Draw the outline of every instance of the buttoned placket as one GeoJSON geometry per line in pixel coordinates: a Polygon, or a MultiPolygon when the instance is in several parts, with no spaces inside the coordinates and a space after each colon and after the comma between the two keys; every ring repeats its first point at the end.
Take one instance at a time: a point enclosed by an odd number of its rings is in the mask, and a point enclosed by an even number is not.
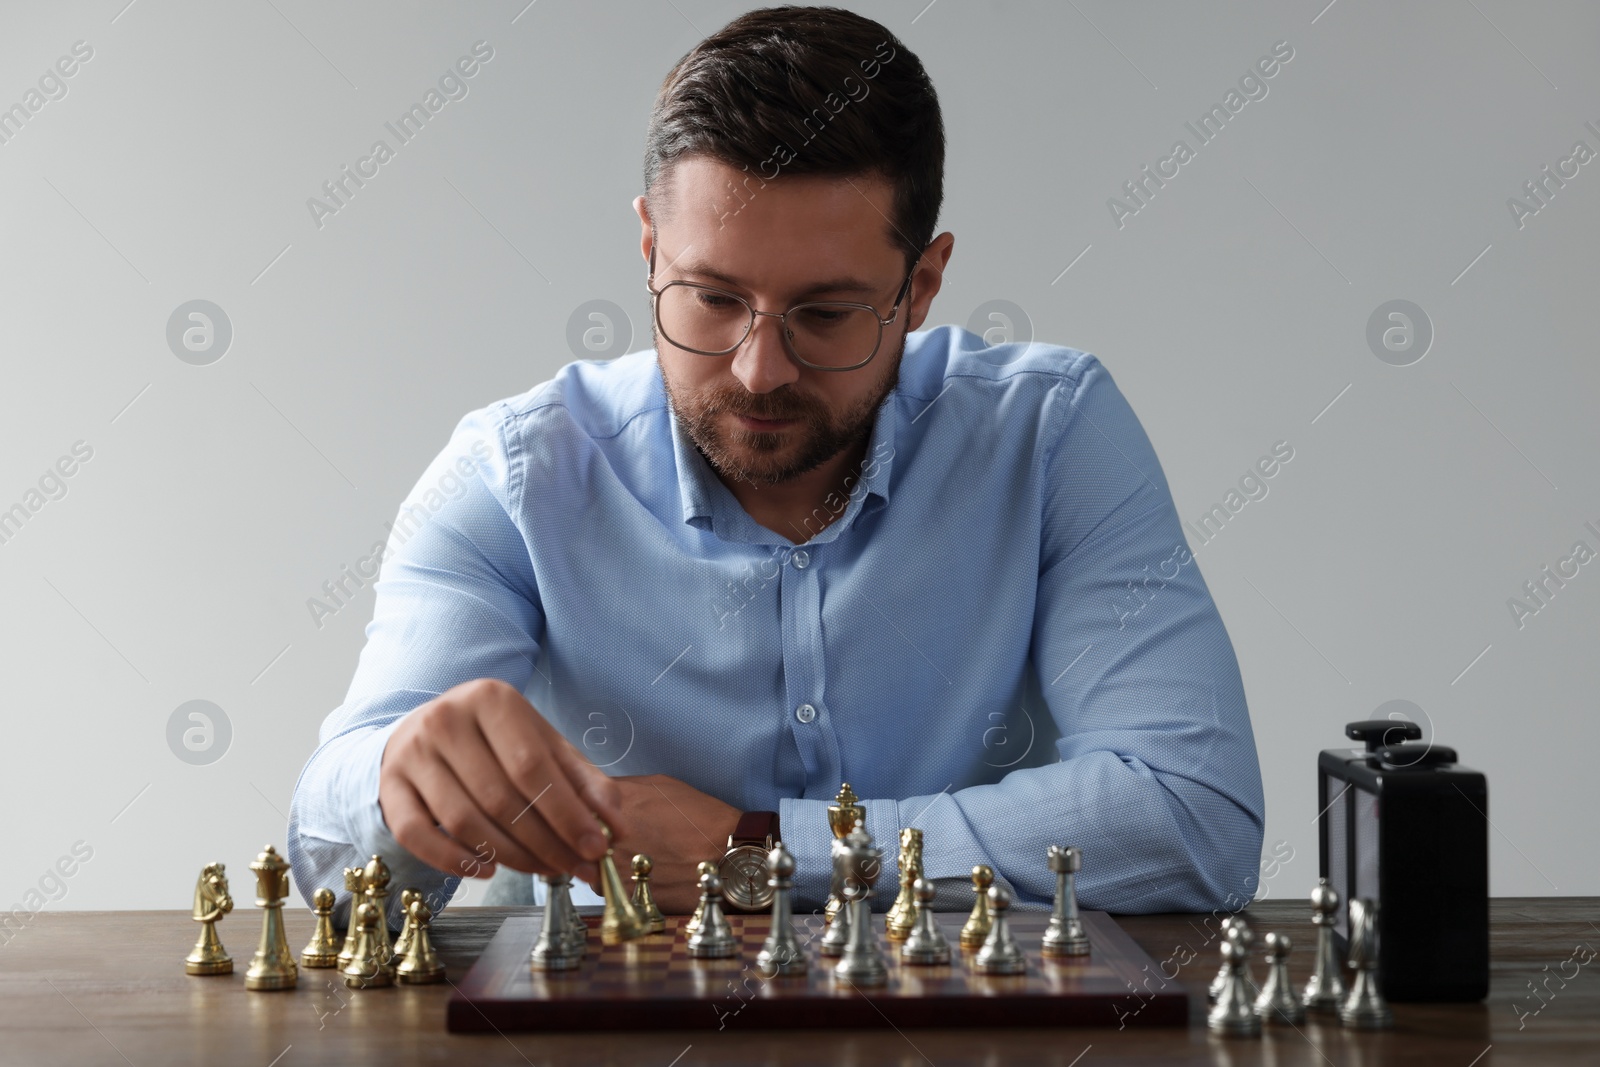
{"type": "Polygon", "coordinates": [[[837,740],[827,708],[825,654],[822,641],[820,566],[818,559],[823,553],[816,549],[797,548],[789,552],[779,580],[779,600],[788,724],[806,772],[806,794],[825,792],[826,784],[839,776],[839,758],[837,740]]]}

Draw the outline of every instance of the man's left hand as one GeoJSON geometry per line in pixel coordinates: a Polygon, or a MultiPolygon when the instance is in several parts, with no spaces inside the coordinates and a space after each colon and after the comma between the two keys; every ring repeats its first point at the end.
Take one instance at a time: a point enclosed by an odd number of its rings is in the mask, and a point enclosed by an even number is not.
{"type": "MultiPolygon", "coordinates": [[[[648,854],[652,860],[651,891],[658,906],[665,914],[691,914],[699,900],[697,865],[703,861],[717,862],[726,851],[727,841],[737,825],[741,811],[674,778],[665,775],[618,776],[611,780],[621,789],[623,810],[631,835],[613,842],[614,859],[625,886],[631,895],[631,857],[638,852],[648,854]]],[[[590,884],[597,894],[603,892],[598,884],[590,884]]]]}

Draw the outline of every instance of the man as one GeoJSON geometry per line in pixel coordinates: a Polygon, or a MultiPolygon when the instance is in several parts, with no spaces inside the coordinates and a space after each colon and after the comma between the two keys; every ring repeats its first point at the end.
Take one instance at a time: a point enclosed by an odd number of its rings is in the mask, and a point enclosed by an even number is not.
{"type": "Polygon", "coordinates": [[[925,831],[924,868],[946,909],[969,906],[971,867],[988,862],[1024,908],[1046,906],[1054,886],[1046,845],[1075,843],[1087,857],[1077,885],[1084,905],[1126,912],[1239,906],[1255,888],[1265,802],[1236,656],[1185,541],[1159,462],[1131,409],[1094,355],[1046,344],[993,346],[952,327],[922,330],[955,240],[934,230],[942,197],[943,131],[936,95],[918,59],[878,23],[836,8],[781,8],[747,13],[695,48],[668,76],[654,105],[638,214],[653,309],[654,350],[564,366],[550,382],[468,414],[403,508],[384,560],[367,642],[345,703],[329,716],[295,791],[288,844],[305,895],[375,851],[441,907],[464,878],[494,874],[503,899],[533,901],[531,874],[570,872],[597,888],[605,822],[620,860],[651,854],[655,897],[668,913],[692,909],[698,862],[722,863],[735,908],[760,906],[759,849],[778,836],[797,857],[797,906],[819,908],[830,880],[827,805],[846,780],[863,800],[868,831],[891,858],[903,827],[925,831]]]}

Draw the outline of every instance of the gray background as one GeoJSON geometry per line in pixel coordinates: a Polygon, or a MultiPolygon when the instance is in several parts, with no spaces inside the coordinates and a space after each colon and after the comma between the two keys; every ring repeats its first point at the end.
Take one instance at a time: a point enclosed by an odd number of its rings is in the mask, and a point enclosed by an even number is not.
{"type": "MultiPolygon", "coordinates": [[[[199,866],[218,858],[239,873],[265,841],[282,845],[289,794],[325,714],[342,700],[372,611],[371,587],[318,628],[305,602],[368,549],[463,412],[546,379],[569,359],[568,320],[586,301],[612,300],[648,339],[634,197],[648,108],[662,76],[696,42],[751,5],[684,0],[459,4],[115,1],[6,7],[0,37],[0,107],[16,102],[79,39],[95,53],[0,151],[1,509],[15,504],[80,439],[94,454],[0,551],[0,663],[7,705],[0,757],[0,908],[17,903],[78,840],[94,850],[49,908],[186,907],[199,866]],[[338,214],[315,226],[305,202],[357,157],[479,39],[496,55],[338,214]],[[177,359],[165,336],[174,309],[199,298],[222,307],[234,333],[225,356],[203,367],[177,359]],[[232,726],[195,765],[168,748],[168,719],[190,700],[214,701],[232,726]]],[[[1314,753],[1341,743],[1341,725],[1402,699],[1492,784],[1492,891],[1497,894],[1600,894],[1593,833],[1600,562],[1590,564],[1519,630],[1506,601],[1600,524],[1594,307],[1600,161],[1591,163],[1519,230],[1505,202],[1600,124],[1600,8],[1587,4],[1305,2],[1210,5],[899,0],[852,5],[896,32],[927,64],[945,106],[949,151],[943,228],[959,238],[929,324],[964,323],[990,299],[1022,307],[1037,339],[1092,350],[1107,364],[1153,438],[1183,517],[1193,523],[1281,439],[1296,455],[1209,545],[1190,538],[1241,659],[1269,800],[1267,895],[1302,895],[1316,880],[1314,753]],[[1281,39],[1295,57],[1121,229],[1106,202],[1156,159],[1281,39]],[[1405,367],[1380,361],[1365,340],[1369,315],[1394,298],[1419,304],[1436,331],[1426,358],[1405,367]]]]}

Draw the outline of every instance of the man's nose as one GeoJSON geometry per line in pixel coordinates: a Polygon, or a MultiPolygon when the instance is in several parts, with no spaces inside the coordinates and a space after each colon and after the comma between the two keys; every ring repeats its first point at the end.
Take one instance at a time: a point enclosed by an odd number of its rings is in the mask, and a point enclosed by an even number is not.
{"type": "Polygon", "coordinates": [[[769,392],[781,386],[798,380],[800,368],[789,356],[780,332],[785,328],[780,318],[768,315],[757,315],[750,333],[735,354],[731,370],[749,392],[758,394],[769,392]]]}

